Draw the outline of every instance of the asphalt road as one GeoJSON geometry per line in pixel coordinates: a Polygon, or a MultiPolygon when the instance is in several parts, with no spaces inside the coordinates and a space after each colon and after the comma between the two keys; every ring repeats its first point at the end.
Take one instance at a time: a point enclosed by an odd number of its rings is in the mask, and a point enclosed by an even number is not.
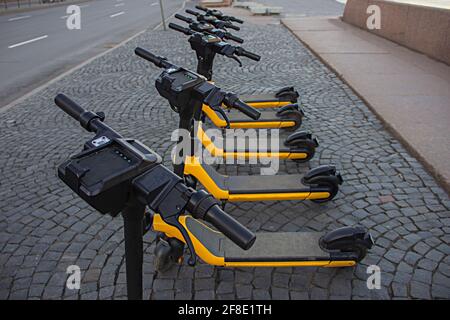
{"type": "MultiPolygon", "coordinates": [[[[161,23],[159,0],[96,0],[78,4],[81,9],[81,30],[69,30],[66,25],[67,17],[67,5],[22,13],[0,15],[0,107],[2,107],[52,78],[124,40],[136,33],[147,28],[156,26],[161,23]]],[[[183,0],[164,0],[165,17],[168,17],[182,6],[183,0]]]]}

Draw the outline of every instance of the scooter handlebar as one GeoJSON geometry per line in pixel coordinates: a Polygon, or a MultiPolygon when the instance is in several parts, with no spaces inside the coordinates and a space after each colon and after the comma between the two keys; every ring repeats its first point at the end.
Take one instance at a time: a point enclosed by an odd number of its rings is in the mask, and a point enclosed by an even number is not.
{"type": "Polygon", "coordinates": [[[229,22],[226,22],[225,27],[228,28],[232,29],[236,31],[239,31],[240,29],[240,27],[236,26],[229,22]]]}
{"type": "Polygon", "coordinates": [[[243,113],[248,116],[252,119],[254,120],[258,120],[261,115],[261,113],[256,109],[250,106],[244,102],[238,99],[235,101],[234,102],[232,107],[243,113]]]}
{"type": "Polygon", "coordinates": [[[185,34],[186,35],[192,35],[194,32],[189,29],[190,28],[185,28],[181,26],[174,23],[169,23],[169,28],[170,28],[177,31],[185,34]]]}
{"type": "Polygon", "coordinates": [[[165,58],[158,56],[157,56],[146,50],[142,48],[138,47],[135,50],[135,54],[144,59],[151,62],[156,66],[160,68],[168,68],[171,64],[167,62],[165,58]]]}
{"type": "Polygon", "coordinates": [[[75,102],[65,95],[60,93],[54,99],[55,104],[60,108],[66,113],[79,122],[82,114],[86,112],[87,111],[75,102]]]}
{"type": "Polygon", "coordinates": [[[175,16],[174,17],[185,22],[190,23],[194,22],[194,20],[192,19],[179,14],[175,14],[175,16]]]}
{"type": "Polygon", "coordinates": [[[196,5],[195,8],[202,11],[207,12],[208,12],[208,9],[199,5],[196,5]]]}
{"type": "Polygon", "coordinates": [[[260,61],[261,57],[261,56],[254,53],[248,51],[242,48],[238,48],[240,49],[236,51],[236,54],[240,56],[244,56],[255,61],[260,61]]]}
{"type": "Polygon", "coordinates": [[[191,196],[188,205],[188,209],[194,218],[203,220],[210,223],[238,246],[245,250],[249,249],[253,244],[256,238],[256,235],[220,208],[217,201],[208,193],[204,190],[197,190],[191,196]]]}
{"type": "Polygon", "coordinates": [[[235,23],[243,24],[244,22],[244,21],[235,17],[231,16],[229,16],[230,21],[237,22],[235,23]]]}
{"type": "Polygon", "coordinates": [[[223,211],[216,203],[207,211],[204,217],[205,221],[209,222],[222,233],[233,242],[244,250],[248,250],[254,243],[256,239],[256,235],[236,220],[231,216],[223,211]]]}
{"type": "Polygon", "coordinates": [[[197,16],[201,15],[200,13],[189,9],[186,9],[185,12],[195,16],[197,16]]]}
{"type": "Polygon", "coordinates": [[[233,35],[229,33],[227,33],[225,38],[236,42],[239,43],[243,43],[244,41],[243,39],[233,35]]]}

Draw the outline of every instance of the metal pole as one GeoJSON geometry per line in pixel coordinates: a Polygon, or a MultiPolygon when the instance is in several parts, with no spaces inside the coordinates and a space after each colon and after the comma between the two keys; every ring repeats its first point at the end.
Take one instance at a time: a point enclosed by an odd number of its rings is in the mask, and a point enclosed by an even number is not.
{"type": "Polygon", "coordinates": [[[164,11],[163,7],[162,0],[159,0],[161,14],[162,20],[163,29],[164,31],[168,30],[166,28],[165,18],[164,11]]]}
{"type": "Polygon", "coordinates": [[[131,201],[122,212],[124,223],[125,251],[127,294],[129,300],[142,300],[143,296],[143,283],[142,285],[143,278],[142,274],[143,268],[143,241],[142,237],[143,223],[143,219],[145,207],[136,201],[131,201]]]}

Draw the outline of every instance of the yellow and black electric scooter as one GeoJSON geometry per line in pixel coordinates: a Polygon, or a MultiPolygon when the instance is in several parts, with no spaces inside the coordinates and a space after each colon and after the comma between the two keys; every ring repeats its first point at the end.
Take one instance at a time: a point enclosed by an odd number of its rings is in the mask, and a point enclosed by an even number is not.
{"type": "MultiPolygon", "coordinates": [[[[161,158],[145,145],[134,139],[126,139],[104,123],[104,114],[87,111],[64,95],[60,94],[55,99],[55,103],[64,111],[79,122],[83,128],[96,135],[85,143],[82,152],[71,157],[58,166],[58,177],[85,201],[102,214],[108,214],[115,218],[121,212],[124,220],[125,254],[128,299],[142,299],[143,243],[143,235],[151,228],[158,233],[154,261],[158,271],[164,271],[176,263],[182,263],[185,244],[190,252],[189,265],[194,266],[198,257],[209,264],[227,267],[288,267],[299,266],[344,267],[352,266],[364,258],[373,241],[369,233],[361,227],[345,227],[326,233],[307,232],[253,233],[221,209],[216,200],[203,190],[197,191],[187,186],[182,179],[161,164],[161,158]],[[200,220],[208,221],[217,231],[205,225],[200,220]],[[147,206],[152,212],[146,211],[147,206]]],[[[184,82],[192,74],[187,70],[180,68],[170,73],[174,82],[184,82]]],[[[166,67],[166,62],[154,56],[154,64],[166,67]]]]}
{"type": "MultiPolygon", "coordinates": [[[[281,104],[271,104],[270,107],[281,107],[276,110],[263,110],[258,120],[245,119],[239,112],[232,110],[227,110],[227,119],[223,115],[222,109],[213,109],[206,105],[202,107],[205,116],[210,119],[215,126],[221,128],[275,128],[293,131],[300,128],[304,114],[297,104],[285,101],[281,104]]],[[[169,28],[190,36],[188,40],[192,49],[196,52],[197,60],[197,72],[207,78],[208,81],[212,81],[212,71],[214,57],[219,54],[237,61],[241,66],[242,64],[237,56],[244,56],[256,61],[260,61],[260,56],[246,50],[239,46],[234,46],[226,42],[220,37],[211,32],[197,32],[173,23],[169,23],[169,28]]],[[[253,107],[256,104],[243,100],[253,107]]],[[[180,15],[176,15],[176,17],[188,19],[180,15]]]]}
{"type": "MultiPolygon", "coordinates": [[[[174,163],[175,173],[180,176],[184,176],[191,186],[195,186],[198,180],[216,199],[224,201],[303,200],[307,199],[317,202],[323,202],[333,199],[338,192],[342,179],[334,166],[326,165],[320,166],[309,171],[303,176],[297,175],[225,176],[220,174],[196,155],[195,148],[191,146],[189,154],[175,152],[177,158],[174,163]]],[[[153,54],[141,48],[136,48],[135,53],[139,56],[151,62],[157,66],[165,69],[156,80],[155,85],[160,95],[168,100],[171,106],[180,115],[179,128],[189,132],[191,140],[196,138],[195,124],[200,122],[202,105],[206,104],[213,107],[225,104],[229,108],[235,108],[254,119],[258,118],[260,112],[239,100],[235,94],[224,91],[209,82],[201,75],[184,69],[170,63],[165,58],[159,57],[155,58],[153,54]],[[183,70],[185,78],[178,76],[178,70],[183,70]],[[155,61],[164,61],[161,63],[155,61]]],[[[187,140],[188,144],[193,142],[187,140]]]]}

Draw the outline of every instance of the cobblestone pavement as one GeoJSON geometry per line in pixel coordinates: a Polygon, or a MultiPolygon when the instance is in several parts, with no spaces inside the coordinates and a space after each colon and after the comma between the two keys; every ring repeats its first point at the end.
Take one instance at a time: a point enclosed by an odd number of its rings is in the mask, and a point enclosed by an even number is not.
{"type": "MultiPolygon", "coordinates": [[[[153,268],[154,235],[150,233],[145,236],[145,298],[157,299],[333,299],[450,298],[450,199],[417,161],[391,136],[357,96],[304,47],[285,29],[279,25],[253,26],[246,24],[241,34],[247,41],[246,48],[264,54],[260,64],[245,60],[245,67],[241,69],[232,61],[218,57],[215,80],[225,88],[244,93],[261,92],[292,84],[299,89],[307,117],[303,127],[314,131],[321,141],[316,157],[308,164],[282,163],[282,172],[304,172],[315,165],[335,163],[346,181],[335,201],[321,205],[308,202],[280,202],[228,204],[228,211],[252,229],[273,231],[328,230],[341,226],[359,224],[370,228],[377,244],[356,268],[329,269],[309,268],[267,268],[233,269],[215,268],[201,263],[194,268],[186,266],[176,267],[166,274],[157,274],[153,268]],[[382,270],[382,289],[369,291],[366,286],[366,267],[376,263],[382,270]]],[[[71,154],[79,151],[83,143],[90,135],[51,102],[57,92],[64,92],[87,108],[107,113],[107,122],[127,136],[138,138],[164,156],[165,162],[169,163],[170,132],[177,127],[177,117],[157,93],[153,84],[159,70],[133,55],[133,49],[139,45],[182,65],[193,67],[196,63],[184,36],[176,32],[149,31],[121,47],[101,57],[0,115],[1,154],[0,165],[0,299],[118,299],[126,297],[122,221],[95,213],[56,177],[56,166],[71,154]],[[66,267],[76,263],[82,270],[81,290],[70,290],[65,287],[66,267]]],[[[239,167],[239,173],[252,173],[255,168],[239,167]]],[[[231,166],[224,171],[236,173],[238,168],[231,166]]]]}

